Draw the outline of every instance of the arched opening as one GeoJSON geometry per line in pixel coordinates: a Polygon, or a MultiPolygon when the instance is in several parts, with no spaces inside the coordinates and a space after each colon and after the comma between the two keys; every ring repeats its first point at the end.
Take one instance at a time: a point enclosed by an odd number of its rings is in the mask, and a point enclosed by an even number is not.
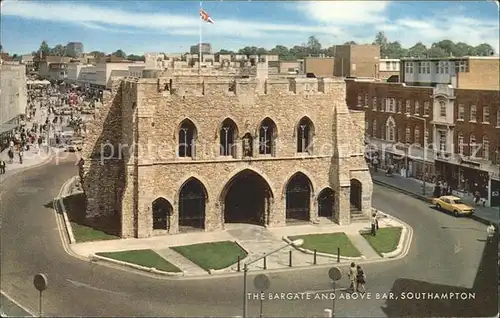
{"type": "Polygon", "coordinates": [[[242,156],[243,158],[248,157],[253,157],[253,138],[251,134],[249,133],[247,133],[243,136],[242,141],[242,156]]]}
{"type": "Polygon", "coordinates": [[[396,141],[396,131],[395,122],[392,116],[391,116],[387,119],[386,124],[386,132],[385,130],[386,136],[386,140],[391,141],[396,141]]]}
{"type": "Polygon", "coordinates": [[[259,129],[259,154],[266,155],[275,155],[275,139],[277,134],[277,130],[276,125],[273,120],[268,117],[261,122],[259,129]]]}
{"type": "Polygon", "coordinates": [[[196,127],[192,121],[188,119],[184,119],[179,128],[178,137],[179,135],[178,142],[178,157],[194,157],[195,149],[195,144],[197,133],[196,127]]]}
{"type": "Polygon", "coordinates": [[[286,187],[286,221],[292,221],[296,220],[299,221],[310,221],[310,199],[312,190],[311,189],[311,183],[308,177],[303,174],[299,172],[292,176],[289,181],[286,187]]]}
{"type": "Polygon", "coordinates": [[[350,201],[351,211],[355,211],[357,212],[362,211],[362,185],[360,181],[356,179],[351,179],[350,184],[350,201]]]}
{"type": "Polygon", "coordinates": [[[169,201],[161,197],[153,201],[152,206],[153,222],[153,230],[170,230],[170,219],[173,210],[172,206],[169,201]]]}
{"type": "Polygon", "coordinates": [[[220,156],[231,156],[236,159],[236,146],[235,142],[237,138],[237,127],[234,121],[227,117],[222,123],[221,128],[219,132],[220,138],[220,156]]]}
{"type": "Polygon", "coordinates": [[[331,188],[326,188],[322,190],[318,196],[318,216],[321,217],[333,218],[334,214],[335,193],[334,192],[331,188]]]}
{"type": "Polygon", "coordinates": [[[190,178],[181,188],[179,198],[179,229],[188,228],[204,228],[205,220],[205,211],[207,196],[205,187],[200,181],[194,178],[190,178]]]}
{"type": "Polygon", "coordinates": [[[303,117],[299,122],[296,129],[297,145],[297,153],[313,153],[311,148],[313,143],[312,142],[314,130],[313,124],[311,120],[307,117],[303,117]]]}
{"type": "Polygon", "coordinates": [[[224,219],[225,223],[247,223],[264,225],[270,208],[270,200],[272,197],[272,192],[270,186],[262,176],[251,170],[247,169],[240,172],[231,179],[226,185],[221,198],[224,208],[224,219]]]}

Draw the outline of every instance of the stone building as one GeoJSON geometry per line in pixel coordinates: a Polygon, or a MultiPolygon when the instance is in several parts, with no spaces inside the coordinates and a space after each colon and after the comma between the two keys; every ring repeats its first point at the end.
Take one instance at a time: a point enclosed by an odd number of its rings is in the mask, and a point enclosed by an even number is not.
{"type": "Polygon", "coordinates": [[[355,219],[365,219],[371,210],[372,182],[364,156],[364,112],[348,110],[346,103],[346,86],[344,81],[330,78],[318,79],[268,79],[223,77],[173,76],[169,78],[146,78],[115,81],[93,123],[89,123],[88,133],[80,164],[80,175],[87,202],[87,219],[114,217],[120,220],[121,237],[147,237],[159,234],[173,234],[192,229],[211,231],[224,229],[226,223],[251,223],[271,227],[291,225],[303,222],[332,222],[348,224],[355,219]]]}

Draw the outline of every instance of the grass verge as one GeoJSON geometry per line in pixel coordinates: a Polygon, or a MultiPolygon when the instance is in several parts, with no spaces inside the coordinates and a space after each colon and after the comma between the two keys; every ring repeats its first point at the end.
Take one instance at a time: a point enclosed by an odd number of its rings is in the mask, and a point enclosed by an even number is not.
{"type": "Polygon", "coordinates": [[[304,239],[304,244],[300,247],[313,251],[314,249],[318,252],[329,254],[337,254],[338,248],[340,248],[340,255],[347,257],[360,257],[361,254],[357,248],[353,244],[345,233],[327,233],[323,234],[314,234],[298,236],[289,237],[289,239],[293,241],[299,239],[304,239]]]}
{"type": "Polygon", "coordinates": [[[183,256],[207,271],[212,269],[215,270],[226,268],[236,263],[238,259],[238,255],[243,260],[248,254],[236,243],[228,241],[221,241],[219,242],[215,242],[172,247],[172,249],[183,256]]]}
{"type": "Polygon", "coordinates": [[[134,264],[150,268],[154,268],[161,271],[170,272],[181,272],[181,270],[166,260],[158,254],[152,250],[148,249],[142,250],[134,250],[115,252],[108,252],[96,253],[96,255],[113,259],[134,264]]]}
{"type": "Polygon", "coordinates": [[[368,242],[377,253],[382,256],[382,253],[388,253],[394,251],[399,243],[402,231],[402,227],[389,227],[385,228],[380,228],[376,233],[376,237],[369,234],[361,234],[368,242]]]}

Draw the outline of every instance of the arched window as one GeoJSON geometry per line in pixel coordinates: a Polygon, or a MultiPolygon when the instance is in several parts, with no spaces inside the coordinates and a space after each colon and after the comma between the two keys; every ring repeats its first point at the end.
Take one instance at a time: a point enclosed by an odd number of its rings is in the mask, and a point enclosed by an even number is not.
{"type": "Polygon", "coordinates": [[[296,130],[297,138],[297,153],[311,153],[312,140],[314,131],[312,121],[307,117],[303,117],[299,122],[297,126],[297,132],[296,130]]]}
{"type": "Polygon", "coordinates": [[[178,150],[178,157],[194,157],[195,151],[195,143],[196,139],[197,131],[196,127],[193,122],[188,119],[182,121],[179,129],[178,150]]]}
{"type": "Polygon", "coordinates": [[[476,139],[475,135],[471,133],[469,139],[469,153],[471,157],[476,157],[477,152],[477,148],[476,139]]]}
{"type": "Polygon", "coordinates": [[[446,117],[447,112],[446,107],[446,102],[444,100],[440,100],[439,102],[440,116],[441,117],[446,117]]]}
{"type": "Polygon", "coordinates": [[[377,138],[377,123],[375,119],[372,122],[372,137],[377,138]]]}
{"type": "Polygon", "coordinates": [[[419,127],[415,127],[414,130],[414,143],[420,145],[420,129],[419,127]]]}
{"type": "Polygon", "coordinates": [[[386,125],[386,140],[391,141],[396,141],[396,130],[395,123],[393,117],[389,117],[387,120],[386,125]]]}
{"type": "Polygon", "coordinates": [[[269,118],[265,118],[261,123],[259,127],[259,154],[266,155],[275,155],[275,142],[277,134],[277,129],[275,124],[273,120],[269,118]]]}
{"type": "Polygon", "coordinates": [[[237,127],[233,120],[226,118],[222,123],[221,128],[219,132],[220,138],[220,156],[232,156],[234,159],[236,156],[236,146],[235,141],[237,138],[237,127]]]}
{"type": "Polygon", "coordinates": [[[411,129],[407,124],[405,131],[405,142],[407,143],[411,143],[411,129]]]}
{"type": "Polygon", "coordinates": [[[458,153],[461,155],[465,154],[464,153],[464,138],[463,133],[460,132],[458,135],[458,141],[457,139],[458,145],[458,153]]]}
{"type": "Polygon", "coordinates": [[[489,144],[489,140],[487,136],[485,136],[487,135],[483,136],[482,145],[483,158],[486,160],[489,160],[489,153],[490,149],[489,144]]]}

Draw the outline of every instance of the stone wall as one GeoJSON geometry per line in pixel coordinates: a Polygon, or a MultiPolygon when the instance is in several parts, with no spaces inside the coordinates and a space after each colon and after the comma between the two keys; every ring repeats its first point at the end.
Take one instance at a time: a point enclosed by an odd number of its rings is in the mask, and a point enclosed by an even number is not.
{"type": "Polygon", "coordinates": [[[364,114],[348,111],[345,101],[345,84],[343,80],[329,79],[270,79],[263,81],[252,79],[171,77],[156,79],[126,80],[114,83],[113,90],[105,102],[91,129],[84,151],[84,159],[81,166],[84,188],[87,196],[89,216],[116,213],[114,209],[101,207],[115,203],[121,213],[122,237],[145,237],[153,235],[151,205],[157,197],[168,199],[173,208],[170,233],[177,233],[178,205],[179,191],[186,180],[195,177],[205,186],[208,198],[205,222],[205,230],[217,230],[223,227],[223,204],[221,194],[228,181],[239,172],[249,168],[267,180],[273,194],[272,213],[265,221],[267,226],[285,226],[285,188],[289,179],[297,172],[302,172],[310,179],[312,187],[310,217],[312,223],[317,220],[317,195],[326,187],[330,187],[336,192],[336,221],[342,224],[350,223],[349,212],[350,179],[356,178],[363,184],[363,213],[369,213],[371,203],[372,183],[360,146],[364,139],[364,114]],[[242,159],[241,137],[248,132],[258,141],[259,124],[266,118],[272,119],[277,126],[276,149],[273,155],[255,155],[250,159],[242,159]],[[179,158],[177,154],[179,126],[184,119],[190,119],[196,126],[196,145],[193,158],[179,158]],[[220,157],[219,141],[221,124],[228,117],[237,125],[236,158],[220,157]],[[296,147],[298,122],[304,117],[309,118],[313,124],[313,148],[308,154],[297,154],[296,147]],[[113,157],[109,163],[97,164],[95,158],[101,154],[104,141],[114,146],[113,157]]]}

